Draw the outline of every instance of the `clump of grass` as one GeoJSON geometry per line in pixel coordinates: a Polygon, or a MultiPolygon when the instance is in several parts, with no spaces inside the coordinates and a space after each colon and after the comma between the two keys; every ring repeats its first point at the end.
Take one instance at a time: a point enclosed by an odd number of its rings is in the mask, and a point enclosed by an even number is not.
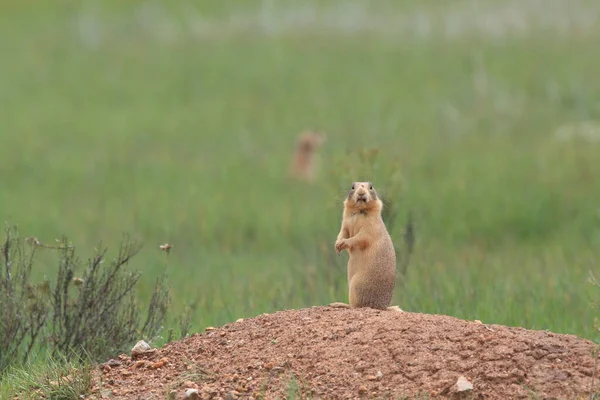
{"type": "Polygon", "coordinates": [[[28,363],[22,367],[8,369],[0,383],[0,398],[9,400],[14,399],[26,400],[31,399],[68,400],[79,400],[92,391],[92,377],[93,369],[89,363],[78,360],[74,360],[59,354],[57,357],[48,356],[43,360],[33,363],[28,363]]]}
{"type": "Polygon", "coordinates": [[[313,399],[313,393],[310,387],[304,382],[296,377],[295,374],[291,373],[289,379],[287,386],[287,394],[286,399],[313,399]]]}
{"type": "Polygon", "coordinates": [[[287,398],[289,399],[293,399],[302,398],[302,393],[296,377],[292,374],[289,381],[287,389],[287,398]]]}

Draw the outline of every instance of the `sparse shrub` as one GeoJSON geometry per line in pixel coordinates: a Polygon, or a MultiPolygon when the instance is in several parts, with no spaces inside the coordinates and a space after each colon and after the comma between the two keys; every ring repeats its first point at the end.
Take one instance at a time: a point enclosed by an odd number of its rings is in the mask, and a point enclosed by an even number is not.
{"type": "Polygon", "coordinates": [[[76,353],[86,352],[94,359],[109,357],[122,349],[127,344],[140,338],[140,336],[151,338],[157,334],[163,323],[171,297],[166,288],[164,275],[156,281],[155,289],[149,305],[144,322],[141,326],[140,308],[136,301],[134,289],[141,273],[125,271],[124,267],[139,250],[141,246],[126,239],[122,243],[116,258],[105,264],[107,249],[100,250],[87,262],[81,278],[76,276],[76,271],[81,269],[81,262],[75,255],[75,249],[64,237],[57,248],[59,255],[59,265],[56,283],[52,292],[52,308],[51,339],[52,354],[65,353],[72,350],[76,353]]]}
{"type": "Polygon", "coordinates": [[[0,373],[13,362],[26,363],[34,349],[46,348],[53,357],[63,355],[96,361],[110,357],[141,338],[152,340],[162,328],[170,301],[170,294],[166,285],[166,273],[156,281],[154,293],[144,316],[135,297],[140,273],[128,271],[124,268],[142,246],[125,238],[116,257],[108,262],[106,249],[99,250],[84,265],[75,254],[75,248],[65,237],[55,246],[46,246],[34,238],[22,240],[14,228],[7,228],[1,256],[2,268],[0,275],[0,373]],[[31,282],[31,273],[35,260],[35,253],[41,249],[57,252],[58,266],[55,280],[51,282],[47,280],[37,284],[31,282]]]}

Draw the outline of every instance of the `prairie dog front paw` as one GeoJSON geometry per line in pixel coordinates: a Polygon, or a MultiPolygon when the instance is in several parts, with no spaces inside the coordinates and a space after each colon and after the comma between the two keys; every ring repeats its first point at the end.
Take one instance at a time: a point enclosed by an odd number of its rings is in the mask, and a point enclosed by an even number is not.
{"type": "Polygon", "coordinates": [[[340,239],[336,241],[335,246],[336,251],[339,256],[340,252],[344,250],[349,248],[349,246],[347,242],[347,239],[340,239]]]}

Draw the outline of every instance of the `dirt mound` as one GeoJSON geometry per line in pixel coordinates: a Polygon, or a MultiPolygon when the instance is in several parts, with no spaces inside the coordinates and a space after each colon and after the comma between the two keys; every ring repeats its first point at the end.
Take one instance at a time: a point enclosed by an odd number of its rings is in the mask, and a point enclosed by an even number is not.
{"type": "Polygon", "coordinates": [[[124,355],[103,365],[100,388],[103,397],[117,399],[148,399],[183,398],[188,388],[198,389],[199,398],[207,399],[264,398],[404,398],[471,398],[494,399],[566,399],[583,398],[595,385],[595,361],[592,355],[595,343],[572,336],[471,322],[445,316],[364,309],[337,309],[325,307],[315,307],[308,309],[283,311],[233,323],[172,343],[133,359],[124,355]],[[462,376],[473,385],[473,389],[457,392],[456,381],[462,376]]]}

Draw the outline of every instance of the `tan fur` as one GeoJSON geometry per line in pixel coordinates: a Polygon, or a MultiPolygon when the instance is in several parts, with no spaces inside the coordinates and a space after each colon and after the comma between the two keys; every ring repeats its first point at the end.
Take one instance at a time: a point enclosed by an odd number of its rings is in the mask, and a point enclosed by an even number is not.
{"type": "Polygon", "coordinates": [[[389,307],[392,297],[395,284],[396,258],[393,243],[381,216],[383,204],[370,182],[355,182],[344,203],[344,208],[341,229],[336,240],[335,247],[337,254],[346,249],[349,254],[347,273],[349,288],[349,304],[343,303],[331,303],[331,307],[366,307],[402,311],[398,306],[389,307]]]}
{"type": "Polygon", "coordinates": [[[315,178],[316,166],[316,153],[318,149],[323,143],[325,139],[325,135],[320,132],[305,131],[298,137],[290,171],[290,175],[296,179],[308,182],[312,182],[315,178]]]}

